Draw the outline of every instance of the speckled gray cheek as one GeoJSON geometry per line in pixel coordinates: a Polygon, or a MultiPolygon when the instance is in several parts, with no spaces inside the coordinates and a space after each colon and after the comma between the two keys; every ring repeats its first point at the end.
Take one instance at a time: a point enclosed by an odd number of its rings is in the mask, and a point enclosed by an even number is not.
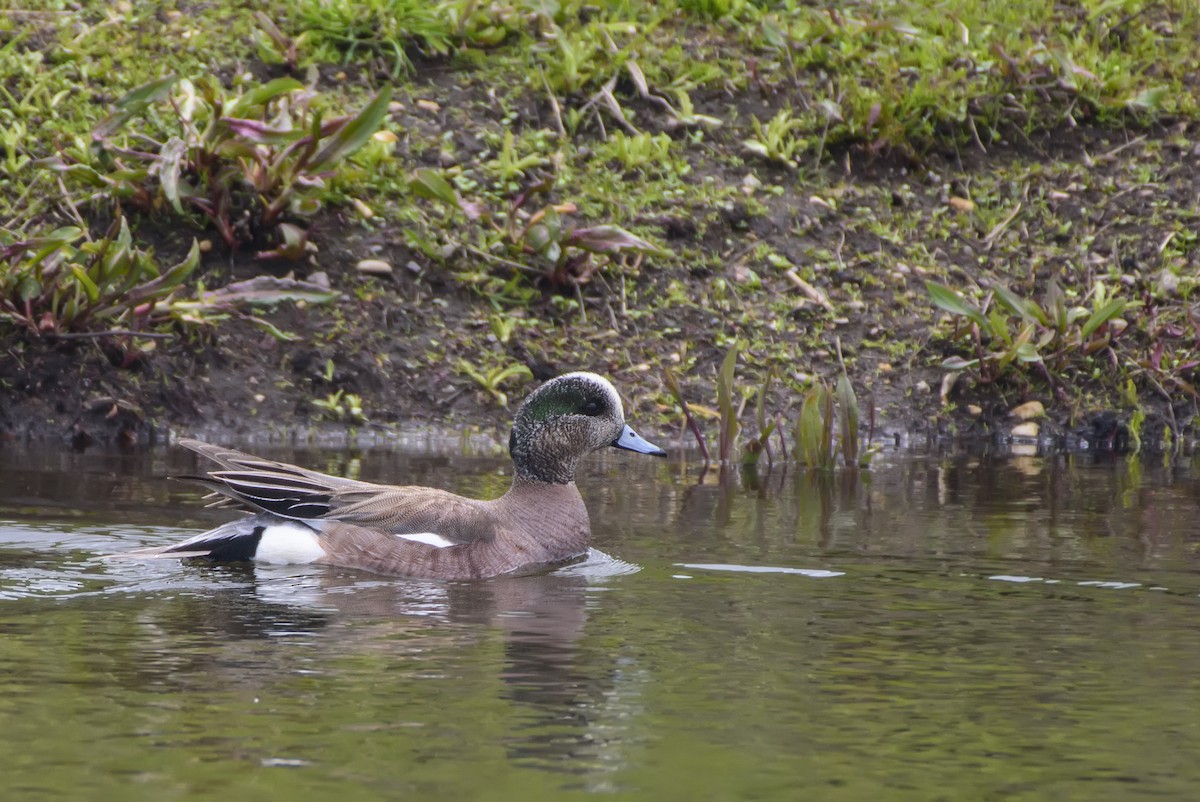
{"type": "Polygon", "coordinates": [[[539,421],[534,425],[516,425],[510,437],[510,452],[517,473],[527,479],[557,484],[565,484],[574,481],[574,475],[579,459],[593,449],[586,436],[587,430],[572,424],[572,419],[567,417],[557,417],[539,421]]]}

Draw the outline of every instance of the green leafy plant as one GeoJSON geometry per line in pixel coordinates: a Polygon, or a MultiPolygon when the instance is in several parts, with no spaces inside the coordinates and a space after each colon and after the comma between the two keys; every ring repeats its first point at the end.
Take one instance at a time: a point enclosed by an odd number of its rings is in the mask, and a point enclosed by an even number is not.
{"type": "Polygon", "coordinates": [[[341,422],[346,421],[363,423],[367,419],[362,407],[362,399],[358,394],[347,393],[343,390],[339,389],[322,399],[314,399],[310,402],[321,412],[322,417],[335,421],[341,422]]]}
{"type": "Polygon", "coordinates": [[[869,421],[866,441],[860,440],[861,415],[858,399],[843,363],[841,374],[833,391],[823,382],[819,382],[806,394],[794,427],[794,442],[797,459],[806,466],[820,470],[833,470],[840,450],[844,467],[853,469],[867,468],[879,448],[870,443],[874,433],[874,404],[868,403],[869,421]]]}
{"type": "Polygon", "coordinates": [[[926,289],[934,305],[950,314],[955,322],[950,339],[969,343],[974,354],[973,358],[951,356],[943,361],[943,367],[956,371],[977,369],[981,383],[990,383],[1004,376],[1015,365],[1040,365],[1047,376],[1064,368],[1073,358],[1086,357],[1108,348],[1124,333],[1126,326],[1120,315],[1135,304],[1121,297],[1111,295],[1105,284],[1098,282],[1091,293],[1091,306],[1068,306],[1066,297],[1055,280],[1047,285],[1044,305],[1017,295],[1000,284],[985,294],[982,304],[978,306],[947,286],[931,281],[926,281],[926,289]]]}
{"type": "Polygon", "coordinates": [[[518,156],[516,152],[514,133],[510,129],[505,131],[500,150],[495,159],[487,164],[497,173],[501,180],[506,182],[521,177],[529,170],[547,163],[545,158],[537,154],[530,154],[523,156],[518,156]]]}
{"type": "Polygon", "coordinates": [[[719,423],[718,457],[722,465],[731,461],[740,429],[739,418],[740,410],[733,401],[736,364],[739,350],[736,344],[727,351],[717,376],[719,423]]]}
{"type": "MultiPolygon", "coordinates": [[[[93,189],[93,198],[122,200],[152,211],[166,206],[183,216],[198,212],[216,228],[229,246],[258,241],[275,231],[285,215],[306,216],[318,211],[325,178],[347,157],[363,146],[379,128],[386,116],[390,92],[384,89],[356,114],[326,119],[313,105],[314,95],[296,80],[282,77],[234,95],[212,77],[194,82],[169,76],[134,89],[117,102],[113,113],[95,128],[93,149],[69,153],[44,163],[93,189]],[[163,109],[176,132],[159,142],[143,129],[120,135],[136,119],[148,120],[163,109]]],[[[294,253],[294,246],[280,253],[294,253]]]]}
{"type": "Polygon", "coordinates": [[[458,366],[460,371],[472,379],[502,407],[508,407],[508,398],[506,393],[500,389],[500,386],[511,379],[519,378],[527,381],[532,380],[533,376],[529,368],[523,364],[517,363],[511,363],[488,369],[480,369],[465,360],[459,360],[458,366]]]}
{"type": "Polygon", "coordinates": [[[393,78],[413,69],[409,50],[431,55],[444,55],[448,52],[455,34],[455,25],[447,12],[449,4],[414,0],[301,0],[296,7],[297,24],[311,40],[314,50],[329,48],[343,55],[343,64],[360,56],[379,57],[390,63],[393,78]]]}
{"type": "Polygon", "coordinates": [[[294,38],[286,36],[271,17],[260,11],[256,11],[253,16],[258,26],[254,32],[254,39],[259,57],[266,64],[284,64],[294,72],[298,67],[298,52],[308,38],[306,33],[294,38]]]}
{"type": "Polygon", "coordinates": [[[599,150],[602,156],[621,165],[625,171],[652,170],[661,171],[670,169],[670,154],[671,138],[666,134],[639,133],[630,135],[622,131],[615,131],[599,150]]]}
{"type": "Polygon", "coordinates": [[[754,137],[743,141],[743,146],[749,151],[765,159],[779,163],[793,169],[798,166],[795,156],[806,147],[806,140],[795,135],[796,131],[803,129],[804,125],[801,120],[795,118],[789,109],[781,109],[765,126],[755,117],[751,121],[755,133],[754,137]]]}
{"type": "Polygon", "coordinates": [[[833,446],[835,419],[834,408],[834,397],[823,382],[818,382],[805,396],[801,406],[801,411],[794,428],[794,452],[801,463],[809,467],[824,470],[831,470],[835,467],[836,459],[833,446]]]}
{"type": "Polygon", "coordinates": [[[40,236],[0,245],[0,320],[38,337],[66,337],[87,332],[87,336],[107,334],[141,335],[180,316],[171,302],[181,290],[183,282],[198,266],[200,251],[195,241],[186,259],[171,267],[161,270],[150,253],[135,247],[125,218],[117,220],[102,239],[90,240],[84,228],[66,226],[40,236]]]}
{"type": "Polygon", "coordinates": [[[599,27],[590,26],[570,36],[559,35],[544,56],[549,63],[545,78],[553,90],[568,94],[579,91],[594,83],[604,68],[603,40],[599,27]]]}

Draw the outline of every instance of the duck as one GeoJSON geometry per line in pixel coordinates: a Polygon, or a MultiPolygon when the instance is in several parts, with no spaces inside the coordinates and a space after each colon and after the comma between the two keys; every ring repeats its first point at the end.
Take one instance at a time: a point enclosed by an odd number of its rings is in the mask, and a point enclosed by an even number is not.
{"type": "Polygon", "coordinates": [[[667,452],[642,438],[625,421],[621,398],[612,383],[596,373],[574,371],[544,382],[523,401],[515,416],[507,444],[514,472],[510,488],[499,498],[480,501],[433,487],[383,485],[334,476],[189,438],[177,443],[209,459],[220,467],[201,476],[177,477],[206,487],[213,506],[234,507],[250,514],[173,545],[127,552],[122,557],[195,559],[282,564],[314,564],[356,569],[383,575],[449,580],[481,579],[503,575],[532,573],[579,558],[587,552],[591,535],[589,514],[574,481],[579,463],[588,454],[609,447],[663,458],[667,452]]]}

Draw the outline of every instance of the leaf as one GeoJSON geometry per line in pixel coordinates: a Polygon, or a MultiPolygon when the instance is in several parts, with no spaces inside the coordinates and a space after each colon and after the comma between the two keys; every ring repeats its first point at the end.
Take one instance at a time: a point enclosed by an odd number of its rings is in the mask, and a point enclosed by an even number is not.
{"type": "Polygon", "coordinates": [[[566,239],[566,244],[592,253],[615,254],[625,250],[663,256],[668,256],[668,252],[620,227],[613,225],[601,225],[592,227],[575,229],[566,239]]]}
{"type": "Polygon", "coordinates": [[[159,177],[163,193],[177,213],[183,214],[180,193],[180,177],[184,160],[188,149],[184,141],[176,137],[171,137],[163,147],[160,154],[159,177]]]}
{"type": "Polygon", "coordinates": [[[107,186],[108,182],[99,172],[90,166],[79,164],[66,164],[59,156],[35,161],[34,165],[47,168],[55,172],[62,173],[74,179],[79,180],[93,187],[102,187],[107,186]]]}
{"type": "MultiPolygon", "coordinates": [[[[0,253],[7,257],[20,252],[48,247],[47,254],[52,250],[75,241],[83,236],[83,229],[76,226],[66,226],[58,228],[46,235],[32,238],[14,243],[4,248],[0,253]]],[[[44,253],[40,258],[44,258],[44,253]]]]}
{"type": "Polygon", "coordinates": [[[286,301],[302,301],[310,303],[326,303],[336,299],[338,294],[320,285],[293,279],[259,276],[251,279],[230,284],[225,287],[205,294],[204,299],[209,305],[270,305],[286,301]]]}
{"type": "Polygon", "coordinates": [[[735,377],[735,372],[739,349],[735,343],[726,354],[717,377],[718,403],[720,418],[718,457],[723,463],[731,459],[739,430],[737,411],[732,399],[735,377]]]}
{"type": "MultiPolygon", "coordinates": [[[[1028,356],[1031,351],[1036,357],[1036,350],[1030,341],[1034,332],[1034,325],[1030,324],[1025,327],[1008,345],[1007,349],[997,361],[997,369],[1001,374],[1013,360],[1023,355],[1028,356]]],[[[1039,361],[1040,357],[1034,359],[1022,359],[1022,361],[1039,361]]]]}
{"type": "Polygon", "coordinates": [[[534,380],[533,374],[529,367],[521,363],[514,363],[494,371],[489,376],[493,386],[497,386],[501,383],[511,378],[522,378],[528,381],[534,380]]]}
{"type": "Polygon", "coordinates": [[[839,418],[841,441],[844,463],[848,468],[858,465],[859,451],[858,430],[859,416],[858,401],[851,382],[844,368],[837,382],[836,392],[839,411],[839,418]]]}
{"type": "Polygon", "coordinates": [[[768,158],[770,154],[770,150],[766,145],[755,140],[744,140],[742,144],[749,152],[764,158],[768,158]]]}
{"type": "Polygon", "coordinates": [[[74,264],[70,264],[69,268],[76,281],[83,289],[92,305],[96,304],[99,298],[99,289],[97,285],[80,265],[74,264]]]}
{"type": "Polygon", "coordinates": [[[371,137],[380,127],[387,114],[391,96],[391,88],[385,88],[361,111],[338,130],[310,162],[309,168],[314,171],[319,171],[336,163],[353,153],[369,141],[371,137]]]}
{"type": "Polygon", "coordinates": [[[282,52],[287,49],[288,41],[282,32],[270,17],[261,11],[256,11],[253,16],[261,29],[282,52]]]}
{"type": "Polygon", "coordinates": [[[304,85],[296,79],[288,77],[281,77],[259,86],[241,95],[228,109],[229,116],[236,117],[251,109],[264,106],[279,96],[304,89],[304,85]]]}
{"type": "MultiPolygon", "coordinates": [[[[123,290],[133,286],[141,277],[141,271],[134,256],[135,250],[133,246],[132,237],[126,218],[121,216],[117,230],[116,236],[99,243],[103,250],[98,279],[100,284],[104,285],[107,294],[112,293],[114,280],[125,278],[123,290]]],[[[157,276],[157,270],[151,267],[150,274],[157,276]]]]}
{"type": "Polygon", "coordinates": [[[1012,340],[1007,321],[1007,317],[998,309],[993,308],[987,317],[989,327],[980,331],[991,331],[993,336],[1003,342],[1006,346],[1011,344],[1012,340]]]}
{"type": "Polygon", "coordinates": [[[1042,325],[1050,325],[1045,314],[1035,302],[1018,296],[1003,285],[996,285],[994,289],[995,296],[998,302],[1012,313],[1021,317],[1028,322],[1036,322],[1042,325]]]}
{"type": "Polygon", "coordinates": [[[986,319],[980,310],[967,302],[958,293],[946,286],[932,281],[926,281],[926,289],[934,304],[938,307],[952,314],[965,317],[978,325],[981,330],[990,334],[990,327],[986,319]]]}
{"type": "Polygon", "coordinates": [[[35,276],[30,274],[23,277],[18,287],[18,296],[22,302],[28,302],[40,296],[42,292],[42,286],[35,276]]]}
{"type": "Polygon", "coordinates": [[[952,371],[963,371],[973,367],[979,364],[979,359],[974,359],[968,360],[958,356],[952,356],[945,359],[941,364],[942,368],[952,371]]]}
{"type": "Polygon", "coordinates": [[[1154,86],[1143,91],[1124,102],[1127,108],[1137,111],[1154,111],[1161,107],[1164,100],[1169,96],[1170,90],[1167,86],[1154,86]]]}
{"type": "Polygon", "coordinates": [[[1085,341],[1103,324],[1120,314],[1124,309],[1127,303],[1125,299],[1111,299],[1099,309],[1095,311],[1084,324],[1081,330],[1081,336],[1085,341]]]}
{"type": "Polygon", "coordinates": [[[248,318],[250,323],[267,332],[278,341],[285,342],[290,342],[298,340],[298,336],[289,332],[280,329],[271,322],[256,316],[249,316],[248,318]]]}
{"type": "Polygon", "coordinates": [[[200,260],[200,250],[199,243],[194,239],[186,257],[182,261],[165,271],[160,278],[166,286],[176,286],[189,276],[198,267],[200,260]]]}
{"type": "MultiPolygon", "coordinates": [[[[186,258],[155,278],[140,285],[132,286],[128,280],[114,293],[111,287],[106,293],[103,305],[92,311],[96,317],[130,308],[147,301],[160,299],[170,294],[199,264],[200,252],[198,242],[194,240],[186,258]]],[[[136,280],[137,274],[131,273],[130,277],[136,280]]],[[[196,308],[203,305],[196,303],[196,308]]],[[[123,217],[121,225],[125,225],[123,217]]]]}
{"type": "Polygon", "coordinates": [[[143,111],[151,104],[168,95],[178,79],[178,75],[172,74],[132,89],[115,103],[115,111],[94,129],[93,138],[100,139],[110,136],[122,128],[129,120],[143,111]]]}
{"type": "Polygon", "coordinates": [[[844,120],[840,105],[834,101],[827,99],[819,101],[818,106],[829,122],[841,122],[844,120]]]}
{"type": "Polygon", "coordinates": [[[417,196],[438,201],[457,209],[460,205],[458,194],[440,173],[433,169],[423,168],[416,171],[410,182],[410,187],[417,196]]]}
{"type": "Polygon", "coordinates": [[[1046,304],[1054,318],[1054,325],[1059,333],[1065,333],[1068,323],[1065,296],[1056,279],[1051,278],[1048,284],[1046,294],[1046,304]]]}
{"type": "Polygon", "coordinates": [[[262,155],[256,145],[249,141],[241,139],[226,139],[217,146],[216,153],[221,156],[231,159],[248,159],[262,162],[262,155]]]}
{"type": "Polygon", "coordinates": [[[300,138],[302,132],[295,129],[282,128],[274,127],[267,123],[255,120],[233,117],[221,117],[221,123],[227,126],[232,132],[245,139],[257,144],[272,145],[285,144],[300,138]]]}
{"type": "Polygon", "coordinates": [[[1041,363],[1043,360],[1034,343],[1027,342],[1020,344],[1017,348],[1017,360],[1023,363],[1041,363]]]}
{"type": "Polygon", "coordinates": [[[829,392],[823,384],[818,384],[805,396],[796,428],[796,451],[804,463],[813,468],[830,468],[828,456],[831,450],[830,435],[830,422],[827,418],[827,412],[832,400],[829,392]]]}

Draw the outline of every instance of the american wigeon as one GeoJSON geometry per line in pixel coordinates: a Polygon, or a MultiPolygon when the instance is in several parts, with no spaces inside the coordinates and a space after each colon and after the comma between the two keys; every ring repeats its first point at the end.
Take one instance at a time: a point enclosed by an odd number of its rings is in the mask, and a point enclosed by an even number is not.
{"type": "Polygon", "coordinates": [[[382,574],[447,579],[479,578],[528,571],[585,554],[590,536],[589,515],[573,480],[581,457],[607,445],[660,457],[666,452],[641,438],[625,422],[620,397],[610,382],[594,373],[566,373],[542,385],[525,400],[517,413],[508,443],[515,472],[511,488],[497,500],[475,500],[430,487],[381,485],[332,476],[193,440],[179,442],[222,466],[202,477],[184,477],[210,488],[219,505],[249,510],[252,514],[171,546],[130,552],[127,556],[322,564],[362,569],[382,574]]]}

